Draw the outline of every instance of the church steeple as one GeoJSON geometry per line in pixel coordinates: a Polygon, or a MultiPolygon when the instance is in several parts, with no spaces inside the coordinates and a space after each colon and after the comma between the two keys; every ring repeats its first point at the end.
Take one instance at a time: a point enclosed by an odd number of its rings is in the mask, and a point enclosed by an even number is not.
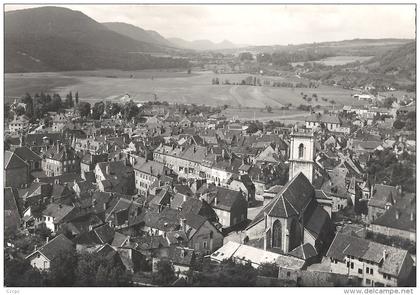
{"type": "Polygon", "coordinates": [[[312,184],[314,171],[313,164],[314,166],[314,159],[315,141],[313,132],[310,130],[300,130],[298,131],[293,131],[291,135],[291,139],[289,157],[290,164],[289,173],[289,180],[293,179],[295,176],[301,172],[306,176],[312,184]]]}

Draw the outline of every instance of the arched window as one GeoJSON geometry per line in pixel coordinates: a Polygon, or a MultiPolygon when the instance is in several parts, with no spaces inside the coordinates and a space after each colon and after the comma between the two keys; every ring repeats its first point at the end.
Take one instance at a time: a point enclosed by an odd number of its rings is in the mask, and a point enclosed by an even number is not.
{"type": "Polygon", "coordinates": [[[277,220],[273,223],[272,236],[272,247],[275,248],[282,248],[282,233],[281,224],[279,220],[277,220]]]}
{"type": "Polygon", "coordinates": [[[298,155],[299,158],[303,158],[304,148],[304,146],[302,142],[299,146],[298,155]]]}

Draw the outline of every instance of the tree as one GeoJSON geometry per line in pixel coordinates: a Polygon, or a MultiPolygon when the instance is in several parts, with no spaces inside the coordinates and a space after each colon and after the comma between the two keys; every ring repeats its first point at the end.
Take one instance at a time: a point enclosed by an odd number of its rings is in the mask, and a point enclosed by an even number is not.
{"type": "Polygon", "coordinates": [[[260,276],[271,277],[277,278],[279,273],[279,268],[277,264],[268,262],[266,263],[262,263],[258,268],[258,273],[260,276]]]}
{"type": "Polygon", "coordinates": [[[243,52],[239,54],[239,57],[240,61],[251,61],[253,60],[253,56],[251,52],[243,52]]]}
{"type": "Polygon", "coordinates": [[[197,274],[194,274],[192,280],[194,286],[210,286],[233,287],[240,287],[255,286],[256,282],[257,275],[257,271],[252,267],[250,263],[242,264],[237,264],[231,260],[224,260],[220,265],[216,266],[212,266],[211,264],[207,264],[203,266],[203,271],[197,274]]]}
{"type": "Polygon", "coordinates": [[[86,253],[79,255],[75,272],[76,273],[74,286],[81,286],[85,287],[94,286],[128,286],[131,279],[124,266],[119,255],[115,251],[113,255],[103,256],[96,253],[86,253]]]}
{"type": "Polygon", "coordinates": [[[96,120],[100,119],[103,114],[105,110],[105,106],[104,102],[100,101],[102,102],[96,102],[93,107],[92,110],[92,118],[96,120]]]}
{"type": "Polygon", "coordinates": [[[72,92],[70,91],[66,96],[65,105],[69,108],[73,107],[74,106],[72,92]]]}
{"type": "Polygon", "coordinates": [[[125,120],[130,120],[138,115],[140,110],[139,109],[135,103],[131,100],[123,106],[123,116],[125,120]]]}
{"type": "Polygon", "coordinates": [[[76,278],[75,267],[77,264],[77,256],[75,250],[70,250],[68,251],[62,251],[51,261],[49,270],[47,278],[48,285],[53,286],[57,286],[64,287],[73,286],[76,278]]]}
{"type": "Polygon", "coordinates": [[[56,112],[61,109],[63,108],[62,103],[62,102],[61,98],[59,94],[53,94],[53,96],[50,103],[47,105],[47,109],[50,111],[56,112]]]}
{"type": "Polygon", "coordinates": [[[266,109],[268,113],[271,113],[272,111],[272,107],[268,105],[267,107],[266,105],[266,109]]]}
{"type": "Polygon", "coordinates": [[[82,117],[86,117],[89,116],[91,108],[90,103],[86,102],[80,102],[78,105],[78,109],[80,113],[80,114],[82,117]]]}
{"type": "Polygon", "coordinates": [[[400,130],[401,129],[405,126],[405,123],[400,120],[397,119],[394,123],[393,126],[393,128],[400,130]]]}
{"type": "Polygon", "coordinates": [[[167,260],[160,260],[157,264],[157,271],[153,276],[153,282],[158,285],[161,286],[169,286],[176,278],[174,268],[171,262],[167,260]]]}
{"type": "Polygon", "coordinates": [[[76,106],[79,102],[79,95],[77,91],[75,94],[75,100],[76,106]]]}
{"type": "Polygon", "coordinates": [[[27,94],[23,97],[22,101],[26,106],[25,115],[29,118],[31,119],[33,117],[34,107],[34,103],[32,98],[30,94],[29,93],[25,93],[27,94]]]}
{"type": "Polygon", "coordinates": [[[18,258],[11,259],[5,260],[4,265],[4,283],[6,287],[39,287],[44,285],[44,280],[41,273],[35,269],[31,267],[27,260],[22,259],[18,258]]]}

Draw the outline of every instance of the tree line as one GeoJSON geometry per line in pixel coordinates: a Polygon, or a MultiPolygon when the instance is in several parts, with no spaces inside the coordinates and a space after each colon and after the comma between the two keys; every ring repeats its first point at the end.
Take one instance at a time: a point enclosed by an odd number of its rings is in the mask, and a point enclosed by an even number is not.
{"type": "Polygon", "coordinates": [[[41,271],[31,266],[27,260],[17,257],[5,261],[4,285],[8,287],[40,287],[44,286],[61,287],[79,286],[79,287],[102,286],[130,286],[131,274],[127,272],[118,255],[106,256],[95,253],[86,253],[80,254],[74,251],[64,251],[51,261],[49,271],[41,271]]]}

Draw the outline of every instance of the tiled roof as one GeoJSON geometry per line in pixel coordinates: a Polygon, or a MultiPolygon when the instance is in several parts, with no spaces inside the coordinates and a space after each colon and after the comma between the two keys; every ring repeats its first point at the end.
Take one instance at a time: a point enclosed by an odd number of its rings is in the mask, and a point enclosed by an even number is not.
{"type": "Polygon", "coordinates": [[[76,207],[65,205],[52,203],[47,206],[47,208],[43,211],[43,215],[53,217],[54,219],[54,223],[58,223],[60,222],[72,212],[75,208],[76,207]]]}
{"type": "Polygon", "coordinates": [[[14,151],[15,154],[25,161],[39,161],[42,159],[39,155],[35,153],[31,150],[25,146],[21,147],[17,147],[14,151]]]}
{"type": "Polygon", "coordinates": [[[243,197],[241,192],[221,187],[216,187],[216,189],[215,193],[210,195],[208,202],[213,208],[215,208],[231,212],[233,206],[238,199],[239,198],[241,198],[245,200],[243,197]]]}
{"type": "Polygon", "coordinates": [[[288,253],[289,255],[305,260],[307,260],[317,255],[317,253],[315,249],[311,244],[307,243],[300,245],[288,253]]]}
{"type": "Polygon", "coordinates": [[[392,186],[380,184],[375,184],[373,188],[373,193],[368,203],[368,206],[378,207],[381,208],[385,208],[386,203],[390,203],[392,205],[399,201],[402,195],[398,192],[397,188],[392,186]]]}
{"type": "Polygon", "coordinates": [[[23,159],[19,157],[16,153],[8,151],[5,151],[4,156],[4,169],[10,169],[25,168],[28,166],[27,165],[23,159]]]}
{"type": "Polygon", "coordinates": [[[380,216],[371,223],[374,225],[378,225],[390,228],[396,229],[413,232],[415,233],[416,229],[416,211],[415,213],[416,203],[415,196],[411,194],[404,197],[382,215],[380,216]]]}
{"type": "Polygon", "coordinates": [[[58,256],[61,252],[65,251],[69,251],[73,249],[73,243],[67,238],[62,234],[61,234],[54,238],[46,244],[33,253],[26,257],[28,258],[30,257],[37,252],[41,253],[43,255],[48,259],[51,261],[58,256]]]}
{"type": "Polygon", "coordinates": [[[385,245],[360,238],[354,235],[349,235],[338,233],[334,239],[326,255],[328,257],[334,258],[343,262],[347,255],[351,256],[372,262],[378,263],[383,262],[379,267],[379,272],[389,274],[398,277],[400,273],[402,265],[408,254],[406,250],[401,249],[385,245]]]}

